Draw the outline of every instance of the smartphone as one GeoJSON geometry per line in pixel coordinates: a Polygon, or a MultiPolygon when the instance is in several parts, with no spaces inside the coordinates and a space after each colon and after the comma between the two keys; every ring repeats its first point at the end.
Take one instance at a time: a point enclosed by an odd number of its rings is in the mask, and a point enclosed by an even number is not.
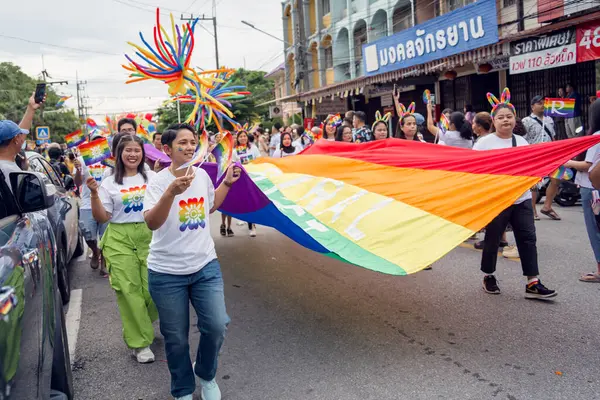
{"type": "Polygon", "coordinates": [[[46,92],[46,83],[37,83],[34,98],[36,103],[39,104],[43,102],[46,92]]]}
{"type": "Polygon", "coordinates": [[[432,93],[430,96],[431,102],[431,104],[435,106],[436,102],[435,101],[435,94],[432,93]]]}

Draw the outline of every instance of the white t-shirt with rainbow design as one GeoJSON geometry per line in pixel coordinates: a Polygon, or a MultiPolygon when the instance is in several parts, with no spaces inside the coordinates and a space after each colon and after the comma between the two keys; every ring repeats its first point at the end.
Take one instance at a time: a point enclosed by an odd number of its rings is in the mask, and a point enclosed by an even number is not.
{"type": "MultiPolygon", "coordinates": [[[[215,190],[209,175],[202,169],[194,167],[195,177],[190,187],[182,194],[175,197],[165,223],[158,229],[153,232],[148,259],[148,268],[156,272],[177,275],[185,275],[192,274],[200,270],[211,261],[217,258],[214,242],[210,234],[210,209],[214,206],[215,190]]],[[[149,182],[144,203],[144,212],[153,208],[158,202],[169,186],[177,178],[167,169],[163,169],[149,182]]]]}
{"type": "Polygon", "coordinates": [[[147,181],[145,181],[141,174],[130,177],[124,177],[122,185],[117,184],[114,179],[114,174],[103,179],[99,191],[99,197],[106,211],[112,215],[110,222],[118,224],[144,222],[143,212],[144,201],[146,190],[148,183],[156,174],[152,171],[147,171],[147,181]]]}

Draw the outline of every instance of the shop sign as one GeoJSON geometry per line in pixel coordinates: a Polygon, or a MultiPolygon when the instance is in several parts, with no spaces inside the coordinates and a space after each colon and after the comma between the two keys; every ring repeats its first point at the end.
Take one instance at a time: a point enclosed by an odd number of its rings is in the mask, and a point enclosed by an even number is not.
{"type": "Polygon", "coordinates": [[[511,43],[511,55],[515,56],[518,55],[546,50],[553,48],[567,45],[575,42],[575,29],[569,29],[567,30],[559,31],[540,37],[534,37],[513,43],[511,43]]]}
{"type": "Polygon", "coordinates": [[[304,118],[304,125],[303,123],[305,130],[306,130],[310,131],[315,125],[315,119],[311,118],[304,118]]]}
{"type": "Polygon", "coordinates": [[[496,0],[481,0],[426,22],[371,43],[363,45],[364,65],[367,76],[388,72],[421,64],[471,50],[498,42],[498,29],[496,0]]]}
{"type": "Polygon", "coordinates": [[[478,74],[495,72],[497,71],[508,70],[509,68],[509,57],[503,57],[499,58],[476,64],[476,69],[478,74]],[[486,72],[480,72],[480,66],[486,64],[492,65],[492,69],[486,72]]]}
{"type": "Polygon", "coordinates": [[[577,51],[577,62],[582,62],[600,59],[600,21],[595,21],[590,23],[578,26],[576,35],[577,51]]]}
{"type": "Polygon", "coordinates": [[[546,50],[519,55],[510,58],[510,73],[511,75],[546,69],[575,64],[577,62],[576,58],[576,44],[573,43],[566,46],[559,47],[546,50]]]}

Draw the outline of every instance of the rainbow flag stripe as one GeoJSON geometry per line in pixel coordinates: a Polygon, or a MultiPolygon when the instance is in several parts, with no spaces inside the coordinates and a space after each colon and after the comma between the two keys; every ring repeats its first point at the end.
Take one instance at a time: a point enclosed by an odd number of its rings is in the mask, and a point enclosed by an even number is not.
{"type": "Polygon", "coordinates": [[[65,141],[67,145],[68,148],[72,148],[78,146],[82,144],[86,141],[86,137],[85,133],[80,130],[71,133],[65,136],[65,141]]]}
{"type": "Polygon", "coordinates": [[[546,116],[555,117],[571,118],[574,116],[575,108],[575,99],[561,98],[546,98],[544,102],[544,113],[546,116]]]}
{"type": "Polygon", "coordinates": [[[73,96],[63,96],[58,100],[56,104],[56,108],[59,108],[63,106],[66,101],[72,97],[73,96]]]}
{"type": "Polygon", "coordinates": [[[110,148],[108,142],[106,138],[101,138],[89,143],[84,144],[79,146],[79,150],[82,157],[87,167],[101,162],[111,156],[110,148]]]}
{"type": "Polygon", "coordinates": [[[215,157],[216,163],[218,167],[216,179],[218,182],[226,171],[230,164],[232,160],[232,156],[234,144],[234,140],[232,135],[230,132],[226,132],[223,136],[221,140],[214,148],[211,153],[215,157]]]}
{"type": "Polygon", "coordinates": [[[116,160],[115,158],[111,156],[101,161],[101,164],[107,167],[113,168],[114,169],[116,165],[116,160]]]}
{"type": "Polygon", "coordinates": [[[104,172],[105,171],[107,167],[105,165],[101,164],[96,164],[88,167],[88,170],[90,174],[97,182],[101,182],[104,172]]]}

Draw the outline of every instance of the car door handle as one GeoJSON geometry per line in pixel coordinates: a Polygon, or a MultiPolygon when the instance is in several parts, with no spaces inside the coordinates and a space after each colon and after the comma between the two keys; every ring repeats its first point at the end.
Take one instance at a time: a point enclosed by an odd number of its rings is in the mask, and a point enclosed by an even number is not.
{"type": "Polygon", "coordinates": [[[0,288],[0,319],[8,322],[10,317],[10,313],[14,310],[18,302],[15,292],[14,288],[9,286],[5,286],[0,288]]]}

